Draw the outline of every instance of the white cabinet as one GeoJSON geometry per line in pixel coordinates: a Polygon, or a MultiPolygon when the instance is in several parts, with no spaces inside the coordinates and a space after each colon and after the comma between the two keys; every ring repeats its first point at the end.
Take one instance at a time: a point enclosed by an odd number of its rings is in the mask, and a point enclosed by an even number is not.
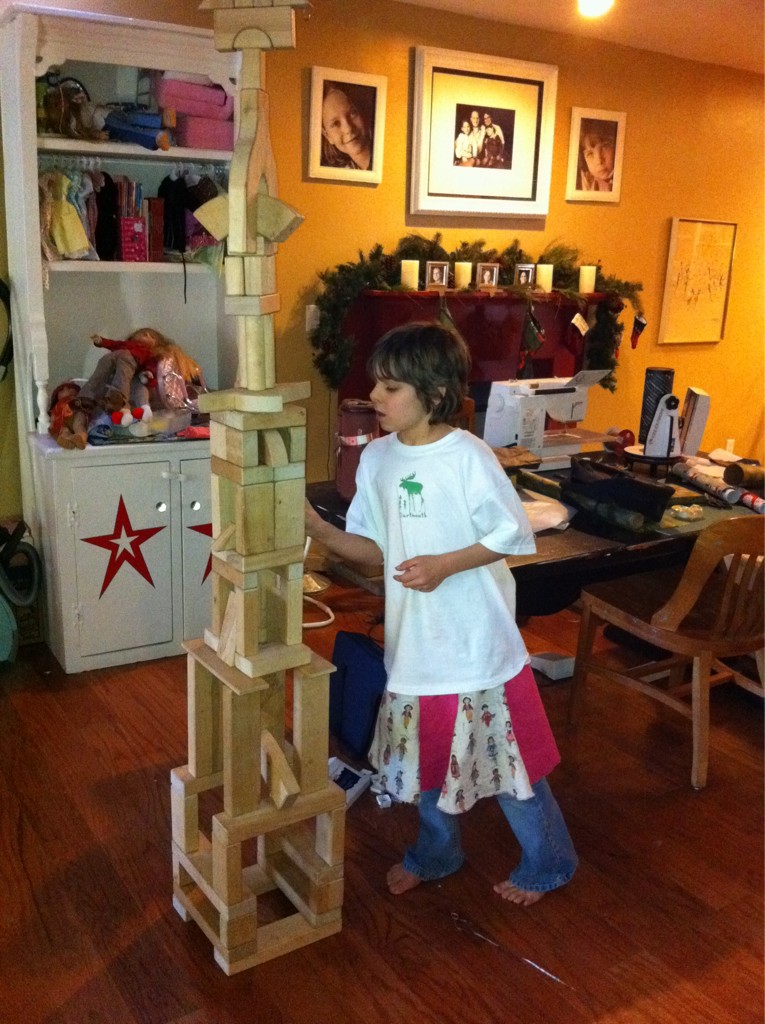
{"type": "Polygon", "coordinates": [[[137,69],[201,72],[234,94],[238,86],[240,54],[216,52],[211,31],[62,10],[51,4],[0,0],[0,91],[9,265],[14,334],[16,402],[19,426],[23,512],[34,543],[43,550],[50,645],[67,672],[177,653],[182,639],[201,635],[210,618],[209,585],[204,581],[210,550],[209,443],[201,441],[114,445],[71,452],[60,449],[48,438],[48,393],[63,379],[89,376],[100,353],[89,340],[92,333],[120,339],[143,325],[159,329],[198,361],[211,388],[232,387],[236,371],[235,318],[224,316],[224,279],[214,268],[200,265],[74,261],[46,264],[41,257],[37,170],[53,161],[87,161],[111,174],[124,173],[141,182],[150,196],[165,175],[193,167],[224,181],[230,153],[182,148],[153,152],[132,144],[83,142],[37,134],[35,81],[52,67],[91,79],[97,103],[113,97],[97,94],[115,82],[138,81],[137,69]]]}
{"type": "Polygon", "coordinates": [[[200,636],[209,621],[210,603],[209,571],[211,522],[209,459],[205,442],[159,442],[141,447],[141,459],[126,459],[123,445],[95,449],[87,459],[58,447],[50,438],[38,437],[33,441],[39,473],[40,512],[44,564],[56,570],[46,572],[45,589],[49,645],[67,673],[181,653],[181,641],[200,636]]]}

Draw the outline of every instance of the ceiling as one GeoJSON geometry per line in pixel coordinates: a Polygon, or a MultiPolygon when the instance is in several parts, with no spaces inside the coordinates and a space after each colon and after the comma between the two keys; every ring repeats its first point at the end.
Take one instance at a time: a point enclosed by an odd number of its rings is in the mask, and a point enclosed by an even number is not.
{"type": "Polygon", "coordinates": [[[591,37],[687,59],[763,73],[765,62],[765,45],[763,33],[763,0],[616,0],[612,11],[602,18],[591,20],[581,18],[576,11],[576,0],[398,0],[422,6],[492,20],[591,37]]]}

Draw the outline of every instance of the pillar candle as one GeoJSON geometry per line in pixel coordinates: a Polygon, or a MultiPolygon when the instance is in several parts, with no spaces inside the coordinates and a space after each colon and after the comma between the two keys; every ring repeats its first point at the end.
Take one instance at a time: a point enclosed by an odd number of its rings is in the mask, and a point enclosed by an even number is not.
{"type": "Polygon", "coordinates": [[[537,287],[544,292],[549,292],[552,290],[553,272],[553,264],[537,264],[536,269],[536,275],[535,282],[537,287]]]}
{"type": "Polygon", "coordinates": [[[593,293],[595,289],[596,275],[596,266],[581,266],[579,272],[579,292],[583,294],[593,293]]]}
{"type": "Polygon", "coordinates": [[[417,291],[419,284],[419,261],[415,260],[401,260],[401,284],[404,286],[417,291]]]}
{"type": "Polygon", "coordinates": [[[455,289],[464,289],[470,287],[472,276],[472,263],[468,262],[456,262],[454,271],[455,289]]]}

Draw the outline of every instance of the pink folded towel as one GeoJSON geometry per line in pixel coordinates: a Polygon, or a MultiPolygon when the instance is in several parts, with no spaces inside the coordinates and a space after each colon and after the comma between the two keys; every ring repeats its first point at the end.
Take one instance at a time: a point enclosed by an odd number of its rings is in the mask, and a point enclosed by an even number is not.
{"type": "Polygon", "coordinates": [[[229,151],[233,149],[234,141],[234,125],[232,121],[226,121],[179,114],[175,131],[176,140],[179,146],[201,149],[224,150],[229,151]]]}
{"type": "Polygon", "coordinates": [[[223,121],[232,120],[235,99],[219,86],[204,87],[196,84],[164,79],[160,79],[157,88],[157,103],[162,108],[173,108],[179,114],[185,114],[223,121]]]}

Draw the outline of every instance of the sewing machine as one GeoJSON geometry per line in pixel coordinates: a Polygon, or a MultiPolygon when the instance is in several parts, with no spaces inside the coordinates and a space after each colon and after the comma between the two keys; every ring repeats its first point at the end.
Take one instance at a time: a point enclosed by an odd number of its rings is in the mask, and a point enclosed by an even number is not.
{"type": "Polygon", "coordinates": [[[544,467],[548,469],[565,468],[570,464],[571,455],[580,453],[585,445],[600,445],[609,438],[605,434],[591,432],[575,426],[583,420],[586,413],[589,388],[606,376],[608,370],[584,370],[569,378],[543,378],[492,382],[489,394],[483,429],[483,439],[494,448],[519,445],[539,456],[544,467]],[[545,429],[548,418],[564,426],[557,429],[545,429]]]}

